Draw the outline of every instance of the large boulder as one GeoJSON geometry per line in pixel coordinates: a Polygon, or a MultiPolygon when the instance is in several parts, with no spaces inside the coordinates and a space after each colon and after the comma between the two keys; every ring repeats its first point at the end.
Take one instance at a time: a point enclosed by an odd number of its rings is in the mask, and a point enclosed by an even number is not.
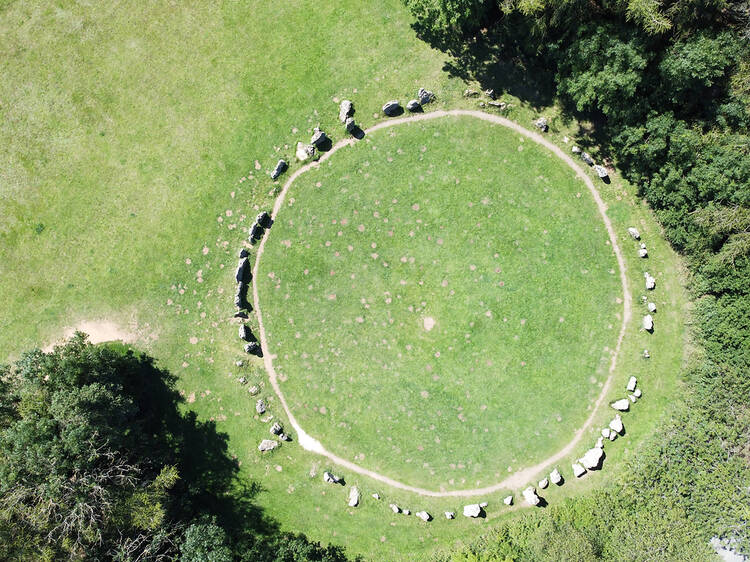
{"type": "Polygon", "coordinates": [[[276,448],[280,443],[275,440],[265,439],[261,441],[258,447],[258,451],[264,452],[272,450],[276,448]]]}
{"type": "Polygon", "coordinates": [[[420,511],[415,513],[416,516],[426,522],[429,522],[432,518],[430,514],[428,512],[424,511],[420,511]]]}
{"type": "Polygon", "coordinates": [[[344,124],[354,113],[354,108],[353,103],[349,100],[344,100],[340,102],[339,113],[339,120],[344,124]]]}
{"type": "Polygon", "coordinates": [[[241,339],[247,342],[250,342],[254,340],[251,330],[247,324],[241,324],[238,330],[240,339],[241,339]]]}
{"type": "Polygon", "coordinates": [[[609,428],[611,432],[620,433],[620,434],[624,431],[624,427],[621,416],[618,414],[609,422],[609,428]]]}
{"type": "Polygon", "coordinates": [[[579,458],[580,463],[588,470],[597,469],[602,461],[604,454],[604,450],[600,447],[595,447],[588,450],[580,460],[579,458]]]}
{"type": "Polygon", "coordinates": [[[257,414],[262,415],[266,410],[266,406],[264,401],[262,398],[257,400],[256,405],[256,410],[257,414]]]}
{"type": "Polygon", "coordinates": [[[527,504],[531,506],[536,506],[540,504],[541,498],[537,494],[535,488],[529,485],[522,493],[523,497],[527,504]]]}
{"type": "Polygon", "coordinates": [[[626,388],[626,390],[630,392],[634,391],[637,385],[637,379],[635,376],[631,376],[628,381],[626,388]]]}
{"type": "Polygon", "coordinates": [[[243,283],[248,282],[248,278],[250,271],[250,266],[249,261],[247,257],[243,257],[239,259],[235,274],[235,278],[237,283],[243,283]]]}
{"type": "Polygon", "coordinates": [[[349,507],[354,507],[358,506],[360,499],[360,493],[357,487],[355,486],[350,488],[348,496],[348,503],[349,507]]]}
{"type": "Polygon", "coordinates": [[[481,516],[483,512],[482,507],[478,504],[471,504],[463,507],[463,515],[466,517],[476,518],[481,516]]]}
{"type": "Polygon", "coordinates": [[[433,92],[429,91],[424,88],[419,88],[417,97],[421,106],[431,102],[436,98],[433,92]]]}
{"type": "Polygon", "coordinates": [[[562,481],[562,477],[558,469],[556,467],[550,474],[550,480],[553,484],[558,485],[560,485],[562,481]]]}
{"type": "Polygon", "coordinates": [[[399,114],[402,110],[399,101],[395,100],[392,100],[385,103],[382,108],[382,112],[388,116],[394,116],[399,114]]]}
{"type": "Polygon", "coordinates": [[[287,170],[288,166],[287,161],[280,159],[274,169],[271,173],[271,179],[276,180],[283,172],[287,170]]]}
{"type": "Polygon", "coordinates": [[[296,158],[301,161],[305,161],[309,159],[314,156],[315,152],[315,148],[312,144],[308,145],[298,141],[296,148],[296,158]]]}
{"type": "Polygon", "coordinates": [[[653,317],[649,314],[648,314],[643,318],[642,323],[643,329],[649,332],[653,332],[654,326],[653,317]]]}
{"type": "Polygon", "coordinates": [[[581,464],[577,463],[573,463],[572,465],[572,469],[575,477],[579,478],[585,474],[586,470],[581,464]]]}
{"type": "Polygon", "coordinates": [[[627,398],[623,398],[611,403],[611,407],[616,410],[621,411],[628,411],[630,403],[628,399],[627,398]]]}
{"type": "Polygon", "coordinates": [[[315,126],[311,139],[311,143],[314,147],[319,148],[327,142],[328,138],[324,132],[319,128],[315,126]]]}

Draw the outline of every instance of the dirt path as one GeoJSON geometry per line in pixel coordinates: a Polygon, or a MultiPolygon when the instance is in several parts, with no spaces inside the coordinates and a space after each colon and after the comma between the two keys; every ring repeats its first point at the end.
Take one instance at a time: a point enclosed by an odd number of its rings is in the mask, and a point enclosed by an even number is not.
{"type": "Polygon", "coordinates": [[[80,322],[74,327],[69,327],[65,328],[63,338],[59,341],[50,343],[42,349],[45,352],[51,352],[56,344],[61,344],[68,340],[77,331],[86,333],[90,342],[94,344],[110,341],[121,341],[125,343],[133,343],[140,339],[137,333],[125,329],[119,325],[109,321],[103,320],[86,320],[80,322]]]}
{"type": "MultiPolygon", "coordinates": [[[[447,491],[434,491],[408,485],[358,465],[327,451],[321,443],[305,432],[296,420],[287,403],[278,383],[266,337],[258,294],[258,284],[253,282],[253,297],[260,330],[260,341],[264,356],[264,362],[270,381],[295,432],[299,443],[306,450],[320,454],[344,468],[394,487],[424,496],[439,497],[456,497],[481,496],[502,490],[517,489],[526,485],[542,471],[571,454],[593,422],[611,386],[612,378],[627,325],[631,317],[631,298],[626,273],[626,268],[611,222],[606,213],[607,208],[591,179],[572,158],[560,148],[537,133],[528,130],[504,117],[471,110],[443,110],[383,121],[366,130],[366,134],[382,129],[410,122],[430,120],[448,116],[469,116],[507,127],[547,148],[572,168],[587,186],[596,204],[606,228],[618,263],[623,291],[623,310],[621,327],[610,364],[608,376],[589,416],[581,428],[576,431],[571,441],[555,454],[530,467],[519,470],[496,484],[481,488],[447,491]]],[[[299,176],[324,161],[341,148],[358,142],[353,139],[345,139],[338,142],[316,162],[312,162],[301,167],[288,178],[276,200],[271,215],[275,220],[290,187],[299,176]]],[[[262,238],[257,250],[253,272],[254,278],[258,280],[258,271],[267,236],[262,238]]]]}

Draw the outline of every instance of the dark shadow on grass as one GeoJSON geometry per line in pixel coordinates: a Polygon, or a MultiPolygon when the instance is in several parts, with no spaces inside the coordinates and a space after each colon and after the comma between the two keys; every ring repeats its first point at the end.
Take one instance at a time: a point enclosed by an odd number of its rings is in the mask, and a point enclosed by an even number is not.
{"type": "Polygon", "coordinates": [[[333,145],[332,141],[330,138],[326,137],[324,141],[320,142],[316,145],[317,150],[321,152],[326,152],[330,151],[333,145]]]}
{"type": "Polygon", "coordinates": [[[360,127],[355,125],[353,129],[350,134],[356,139],[359,140],[363,139],[365,136],[365,131],[360,128],[360,127]]]}

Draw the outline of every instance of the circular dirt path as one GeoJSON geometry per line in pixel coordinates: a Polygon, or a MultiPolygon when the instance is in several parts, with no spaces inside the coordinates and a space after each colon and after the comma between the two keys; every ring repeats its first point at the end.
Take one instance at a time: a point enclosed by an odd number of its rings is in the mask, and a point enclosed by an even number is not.
{"type": "MultiPolygon", "coordinates": [[[[579,443],[585,431],[589,429],[609,390],[626,327],[631,317],[631,300],[624,261],[610,220],[606,214],[606,205],[590,178],[573,159],[560,148],[537,133],[528,130],[507,118],[472,110],[442,110],[384,121],[366,130],[366,134],[382,129],[411,122],[428,120],[451,116],[468,116],[504,126],[513,130],[547,148],[574,170],[587,186],[596,204],[606,228],[618,263],[623,291],[623,311],[621,327],[611,359],[608,376],[589,416],[581,428],[576,431],[571,441],[556,453],[534,465],[517,471],[498,483],[486,487],[462,490],[436,491],[408,485],[374,471],[369,470],[330,452],[317,440],[306,433],[296,420],[287,403],[278,383],[271,354],[268,347],[259,299],[257,283],[253,283],[253,300],[259,323],[260,341],[263,352],[264,363],[272,386],[297,436],[298,442],[304,449],[322,455],[344,468],[394,487],[424,496],[439,497],[463,497],[484,495],[507,489],[517,489],[524,486],[541,471],[569,455],[579,443]]],[[[271,215],[275,219],[293,182],[302,174],[326,160],[338,150],[358,142],[352,138],[339,141],[316,162],[309,163],[298,169],[288,178],[276,200],[271,215]]],[[[252,275],[257,279],[260,262],[268,236],[264,236],[259,243],[252,275]]]]}

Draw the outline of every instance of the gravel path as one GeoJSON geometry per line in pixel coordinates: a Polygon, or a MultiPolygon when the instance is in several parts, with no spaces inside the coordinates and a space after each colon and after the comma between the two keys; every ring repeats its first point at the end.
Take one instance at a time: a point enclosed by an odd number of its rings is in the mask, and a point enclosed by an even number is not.
{"type": "MultiPolygon", "coordinates": [[[[366,134],[382,129],[410,122],[430,120],[448,116],[469,116],[507,127],[547,148],[572,168],[588,187],[605,225],[618,263],[623,290],[623,311],[621,327],[609,369],[609,374],[589,416],[581,428],[576,431],[571,441],[556,453],[534,465],[515,472],[496,484],[481,488],[447,491],[436,491],[408,485],[384,475],[367,469],[331,453],[318,441],[305,432],[294,417],[279,386],[267,342],[258,293],[258,283],[253,283],[253,297],[260,330],[260,342],[263,350],[264,362],[271,383],[290,422],[296,433],[299,444],[306,450],[320,454],[344,468],[394,487],[424,496],[439,497],[455,497],[482,496],[502,490],[517,489],[526,485],[542,471],[571,454],[593,422],[610,388],[624,334],[631,317],[631,297],[627,280],[625,264],[611,222],[606,213],[606,206],[591,179],[571,157],[560,148],[537,133],[528,130],[507,118],[474,110],[441,110],[383,121],[366,130],[366,134]]],[[[272,216],[275,220],[290,187],[297,178],[311,168],[326,160],[339,149],[356,143],[356,139],[345,139],[338,142],[316,162],[312,162],[301,167],[288,178],[274,204],[272,216]]],[[[267,236],[264,236],[258,246],[253,272],[254,278],[258,280],[258,271],[267,236]]]]}

